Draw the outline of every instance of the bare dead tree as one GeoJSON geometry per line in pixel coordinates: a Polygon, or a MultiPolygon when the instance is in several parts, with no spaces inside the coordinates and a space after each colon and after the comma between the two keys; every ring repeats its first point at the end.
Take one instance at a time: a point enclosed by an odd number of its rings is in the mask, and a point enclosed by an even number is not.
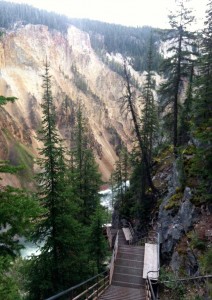
{"type": "Polygon", "coordinates": [[[125,95],[119,100],[123,101],[121,106],[122,110],[126,110],[131,115],[134,128],[134,130],[138,143],[140,150],[141,159],[144,163],[146,171],[146,178],[149,186],[154,194],[158,193],[158,191],[153,184],[151,175],[149,162],[147,152],[147,150],[142,139],[140,126],[139,121],[136,110],[135,101],[136,96],[135,92],[132,87],[130,80],[130,76],[131,76],[128,70],[127,69],[127,62],[125,59],[124,64],[124,68],[125,86],[126,90],[125,95]]]}

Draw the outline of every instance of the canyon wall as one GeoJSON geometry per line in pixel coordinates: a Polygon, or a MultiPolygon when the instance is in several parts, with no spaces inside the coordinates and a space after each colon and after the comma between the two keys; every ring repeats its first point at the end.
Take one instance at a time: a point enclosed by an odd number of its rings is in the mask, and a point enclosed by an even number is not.
{"type": "MultiPolygon", "coordinates": [[[[40,25],[20,25],[4,34],[0,41],[0,95],[17,97],[19,99],[14,103],[10,103],[0,108],[0,159],[8,159],[18,165],[17,156],[21,155],[15,152],[18,144],[27,155],[36,158],[40,146],[36,138],[36,133],[40,126],[42,115],[41,106],[43,90],[42,85],[42,76],[44,72],[44,66],[46,59],[50,64],[50,72],[52,83],[52,90],[57,112],[57,120],[58,128],[66,146],[70,145],[71,130],[73,125],[71,121],[74,109],[79,101],[82,103],[84,112],[95,141],[96,158],[104,180],[108,180],[117,157],[117,147],[123,142],[130,147],[132,137],[130,119],[120,111],[120,99],[123,95],[124,84],[122,77],[108,68],[95,53],[91,46],[89,35],[73,26],[69,27],[67,34],[63,34],[57,31],[49,31],[47,26],[40,25]]],[[[8,178],[8,174],[5,178],[5,184],[8,178]]],[[[18,185],[15,179],[13,184],[18,185]]]]}

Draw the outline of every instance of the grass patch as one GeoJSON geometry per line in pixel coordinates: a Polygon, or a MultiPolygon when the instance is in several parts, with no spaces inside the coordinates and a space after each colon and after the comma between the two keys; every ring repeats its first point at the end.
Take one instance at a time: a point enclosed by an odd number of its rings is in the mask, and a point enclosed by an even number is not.
{"type": "Polygon", "coordinates": [[[177,189],[175,194],[169,199],[168,204],[164,207],[167,211],[168,210],[175,208],[179,208],[180,204],[180,200],[182,200],[183,196],[183,195],[182,191],[177,189]]]}
{"type": "Polygon", "coordinates": [[[8,150],[8,161],[11,166],[20,167],[20,171],[17,172],[16,175],[20,181],[22,187],[27,187],[29,182],[33,181],[34,176],[33,169],[34,160],[34,156],[26,146],[25,146],[21,143],[15,140],[15,139],[10,133],[7,129],[3,129],[2,131],[8,143],[8,147],[7,152],[8,150]]]}
{"type": "Polygon", "coordinates": [[[19,165],[20,165],[24,168],[18,173],[20,179],[22,183],[25,183],[25,181],[29,181],[28,182],[33,180],[34,172],[33,174],[33,169],[34,157],[26,147],[20,143],[15,143],[14,147],[14,151],[17,156],[17,160],[19,165]]]}

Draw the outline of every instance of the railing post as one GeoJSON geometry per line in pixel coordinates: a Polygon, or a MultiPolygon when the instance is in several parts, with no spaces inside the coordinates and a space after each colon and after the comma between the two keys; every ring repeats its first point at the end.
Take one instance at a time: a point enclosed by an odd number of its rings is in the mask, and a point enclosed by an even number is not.
{"type": "Polygon", "coordinates": [[[118,250],[118,242],[119,230],[117,233],[115,242],[112,256],[111,260],[110,273],[110,277],[109,282],[111,285],[112,279],[114,268],[114,263],[116,259],[116,257],[118,250]]]}
{"type": "Polygon", "coordinates": [[[104,281],[103,285],[103,289],[105,289],[106,285],[106,276],[104,276],[104,278],[103,283],[104,281]]]}
{"type": "Polygon", "coordinates": [[[86,298],[87,300],[89,295],[88,294],[87,282],[85,287],[86,289],[86,298]]]}
{"type": "Polygon", "coordinates": [[[98,274],[97,281],[97,297],[98,299],[98,295],[99,285],[99,276],[98,274]]]}
{"type": "Polygon", "coordinates": [[[73,289],[71,292],[71,296],[70,300],[74,299],[73,298],[73,289]]]}

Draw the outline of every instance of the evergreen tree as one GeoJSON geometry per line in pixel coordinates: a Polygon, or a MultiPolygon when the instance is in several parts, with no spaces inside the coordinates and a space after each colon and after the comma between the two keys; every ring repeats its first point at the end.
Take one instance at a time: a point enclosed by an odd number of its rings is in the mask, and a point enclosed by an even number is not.
{"type": "Polygon", "coordinates": [[[115,164],[113,173],[111,174],[111,178],[112,188],[115,194],[115,198],[122,204],[124,203],[125,195],[125,194],[127,190],[127,181],[129,180],[130,174],[130,161],[129,154],[127,150],[123,145],[122,147],[118,154],[119,158],[117,162],[115,164]]]}
{"type": "Polygon", "coordinates": [[[98,165],[96,164],[93,152],[93,138],[88,129],[87,121],[83,115],[82,106],[80,102],[76,112],[76,116],[74,130],[74,137],[72,141],[72,148],[70,154],[70,168],[68,178],[69,185],[79,206],[79,210],[78,219],[83,228],[85,234],[84,237],[84,241],[88,246],[86,250],[85,257],[87,256],[86,268],[88,274],[93,275],[102,270],[102,264],[106,254],[105,239],[103,235],[103,209],[100,204],[100,196],[98,192],[100,191],[100,186],[102,183],[100,174],[98,170],[98,165]]]}
{"type": "Polygon", "coordinates": [[[115,163],[115,167],[113,173],[112,172],[113,184],[114,185],[113,187],[115,191],[116,195],[116,199],[120,199],[118,200],[122,203],[123,202],[124,194],[123,183],[124,181],[123,176],[123,172],[122,165],[120,157],[119,157],[118,161],[115,163]]]}
{"type": "Polygon", "coordinates": [[[199,72],[195,84],[193,106],[192,112],[193,118],[192,136],[195,138],[194,144],[196,145],[195,157],[192,166],[192,171],[196,174],[199,181],[196,191],[199,197],[203,197],[205,199],[211,199],[211,182],[212,178],[211,174],[212,166],[212,130],[211,132],[212,124],[212,51],[212,1],[209,0],[206,15],[205,27],[202,33],[202,38],[200,46],[200,57],[198,61],[199,72]]]}
{"type": "Polygon", "coordinates": [[[37,24],[42,24],[47,26],[51,29],[55,29],[66,33],[67,28],[68,18],[64,16],[51,12],[49,12],[24,4],[13,3],[5,1],[0,1],[0,27],[8,29],[12,27],[12,29],[16,23],[16,27],[17,26],[24,23],[37,24]]]}
{"type": "Polygon", "coordinates": [[[142,135],[148,158],[149,163],[150,167],[152,163],[152,158],[153,144],[155,140],[156,131],[158,127],[157,113],[156,110],[154,97],[153,92],[154,87],[153,78],[154,74],[152,70],[152,48],[153,44],[152,35],[150,37],[149,50],[147,62],[147,70],[146,79],[143,90],[144,106],[142,112],[142,116],[141,120],[142,124],[142,135]]]}
{"type": "Polygon", "coordinates": [[[54,271],[52,275],[52,280],[54,289],[57,290],[59,281],[59,261],[58,252],[59,252],[57,239],[60,234],[58,230],[57,218],[60,214],[59,209],[63,199],[61,200],[63,193],[61,178],[61,172],[62,172],[60,163],[61,153],[60,140],[56,128],[55,115],[55,111],[51,89],[51,77],[49,74],[49,67],[46,62],[45,69],[45,75],[43,75],[43,87],[44,91],[42,109],[43,111],[42,128],[39,133],[39,140],[43,142],[43,147],[39,153],[41,157],[38,161],[41,171],[38,176],[39,192],[39,196],[41,203],[47,210],[47,216],[40,225],[39,232],[39,238],[43,238],[46,239],[45,248],[46,252],[51,251],[53,261],[51,265],[54,265],[54,271]]]}
{"type": "Polygon", "coordinates": [[[134,128],[134,131],[140,151],[140,157],[143,162],[145,170],[144,180],[151,189],[153,193],[157,193],[157,190],[154,186],[152,179],[151,173],[148,156],[146,146],[142,137],[141,130],[141,125],[139,119],[137,115],[137,112],[135,104],[135,98],[136,96],[132,86],[130,82],[130,74],[128,70],[127,71],[127,67],[126,60],[124,64],[125,84],[125,95],[121,98],[122,104],[123,109],[127,109],[127,112],[129,112],[131,116],[134,128]]]}
{"type": "Polygon", "coordinates": [[[94,213],[91,220],[91,224],[89,228],[88,244],[90,257],[94,260],[98,274],[99,273],[103,271],[103,263],[106,256],[107,250],[107,242],[104,235],[103,234],[104,214],[105,213],[102,206],[98,204],[94,213]]]}
{"type": "MultiPolygon", "coordinates": [[[[202,39],[200,45],[200,53],[201,53],[198,63],[199,69],[199,73],[197,77],[196,84],[197,87],[196,92],[194,107],[194,111],[195,123],[196,127],[200,127],[206,125],[207,129],[207,122],[210,122],[211,116],[212,106],[211,102],[212,88],[212,33],[212,1],[209,1],[207,6],[208,6],[205,24],[205,27],[202,33],[202,39]]],[[[208,132],[205,132],[202,127],[201,134],[207,136],[208,132]]]]}
{"type": "Polygon", "coordinates": [[[90,225],[90,218],[94,212],[99,202],[99,197],[98,193],[100,189],[101,182],[101,178],[95,159],[93,152],[92,138],[89,133],[86,121],[83,115],[81,104],[80,103],[77,111],[76,122],[74,132],[73,148],[71,152],[71,165],[70,172],[71,179],[73,186],[74,192],[81,206],[81,220],[84,225],[90,225]]]}
{"type": "MultiPolygon", "coordinates": [[[[28,239],[33,229],[34,223],[32,222],[41,211],[41,210],[34,198],[29,192],[10,186],[2,186],[0,177],[0,299],[10,300],[15,299],[21,299],[18,287],[11,274],[11,264],[20,254],[20,250],[25,247],[20,242],[18,237],[24,236],[27,240],[28,239]]],[[[0,161],[0,173],[16,174],[21,168],[12,166],[8,161],[0,161]]],[[[0,95],[0,107],[8,102],[12,102],[17,98],[13,97],[6,98],[0,95]]]]}
{"type": "Polygon", "coordinates": [[[8,97],[0,96],[0,105],[3,105],[9,102],[13,102],[18,98],[14,97],[8,97]]]}
{"type": "Polygon", "coordinates": [[[177,148],[179,144],[178,128],[179,110],[179,99],[182,92],[184,86],[184,82],[185,78],[189,77],[190,71],[190,67],[192,63],[192,54],[194,54],[193,50],[195,46],[194,39],[194,35],[187,30],[188,26],[192,24],[194,18],[191,14],[190,10],[186,8],[185,4],[186,0],[178,0],[177,3],[178,8],[175,14],[173,12],[169,17],[170,21],[171,29],[166,31],[166,35],[165,40],[168,45],[168,49],[169,57],[164,60],[163,66],[163,70],[166,74],[167,78],[166,82],[161,85],[160,94],[161,92],[161,103],[162,107],[168,111],[171,111],[171,119],[167,117],[170,114],[166,112],[166,116],[170,123],[167,125],[171,127],[173,135],[173,140],[174,152],[177,156],[177,148]]]}
{"type": "Polygon", "coordinates": [[[49,74],[49,67],[46,62],[45,69],[45,73],[43,76],[43,88],[44,90],[42,107],[43,111],[42,128],[39,132],[39,140],[43,142],[43,147],[40,151],[40,157],[37,162],[40,167],[40,172],[37,176],[39,193],[38,195],[41,205],[45,208],[46,213],[40,216],[40,221],[35,235],[35,239],[44,242],[44,246],[41,249],[41,254],[33,259],[30,264],[29,275],[29,287],[30,295],[29,299],[42,299],[70,286],[72,284],[76,284],[83,276],[83,272],[80,273],[83,265],[83,247],[82,242],[84,238],[84,233],[80,224],[77,219],[79,213],[78,206],[75,200],[73,192],[69,187],[65,162],[64,157],[64,150],[61,145],[61,141],[56,128],[55,111],[51,89],[51,77],[49,74]]]}
{"type": "Polygon", "coordinates": [[[179,145],[185,145],[190,140],[191,136],[190,137],[191,129],[192,109],[193,102],[193,98],[194,72],[194,65],[192,64],[191,66],[190,73],[187,90],[186,95],[186,97],[183,104],[181,108],[181,111],[179,115],[179,145]]]}

